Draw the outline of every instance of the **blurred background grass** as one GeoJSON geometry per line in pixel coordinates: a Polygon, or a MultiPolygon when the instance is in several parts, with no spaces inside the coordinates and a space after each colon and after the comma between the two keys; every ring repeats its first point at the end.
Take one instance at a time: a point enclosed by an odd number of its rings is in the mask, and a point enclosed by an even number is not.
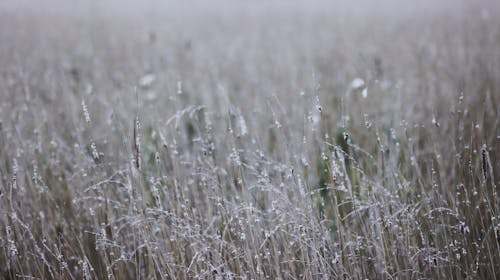
{"type": "Polygon", "coordinates": [[[499,7],[495,1],[355,1],[188,2],[42,1],[3,1],[0,5],[0,151],[1,196],[0,241],[3,278],[33,277],[40,278],[308,278],[498,278],[499,244],[499,105],[500,33],[498,22],[499,7]]]}

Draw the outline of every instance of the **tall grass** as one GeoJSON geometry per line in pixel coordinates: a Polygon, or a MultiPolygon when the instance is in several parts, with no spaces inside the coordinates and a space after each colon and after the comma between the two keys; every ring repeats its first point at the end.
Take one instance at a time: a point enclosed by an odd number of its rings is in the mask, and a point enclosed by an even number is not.
{"type": "Polygon", "coordinates": [[[500,157],[500,36],[498,4],[491,2],[442,1],[413,3],[388,1],[376,6],[364,0],[357,5],[346,3],[224,3],[195,5],[150,3],[119,6],[112,3],[77,2],[78,9],[62,3],[6,3],[0,5],[0,278],[89,279],[328,279],[332,278],[355,279],[494,279],[500,277],[500,157]]]}

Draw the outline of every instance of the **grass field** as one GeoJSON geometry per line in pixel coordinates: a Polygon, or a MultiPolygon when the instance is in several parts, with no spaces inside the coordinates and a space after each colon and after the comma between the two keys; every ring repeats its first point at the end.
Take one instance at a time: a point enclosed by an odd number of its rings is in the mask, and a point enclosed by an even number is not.
{"type": "Polygon", "coordinates": [[[500,2],[491,0],[381,1],[175,1],[8,1],[0,1],[0,279],[458,279],[500,279],[500,2]]]}

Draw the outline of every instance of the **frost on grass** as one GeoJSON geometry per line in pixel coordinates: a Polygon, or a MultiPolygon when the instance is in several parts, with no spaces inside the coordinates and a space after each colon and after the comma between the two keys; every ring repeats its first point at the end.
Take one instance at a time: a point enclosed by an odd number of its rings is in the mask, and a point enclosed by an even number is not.
{"type": "Polygon", "coordinates": [[[351,89],[356,90],[362,89],[365,85],[365,81],[363,79],[359,78],[356,78],[352,80],[350,85],[351,89]]]}
{"type": "Polygon", "coordinates": [[[151,87],[155,80],[156,80],[156,76],[154,74],[150,73],[143,76],[139,79],[139,86],[143,88],[147,88],[151,87]]]}
{"type": "Polygon", "coordinates": [[[334,7],[330,4],[240,3],[221,7],[169,4],[168,10],[160,2],[148,9],[138,3],[125,7],[103,3],[98,8],[69,10],[63,6],[51,10],[52,18],[33,11],[50,9],[34,2],[30,9],[0,3],[0,10],[6,11],[0,19],[0,66],[0,208],[0,279],[30,278],[47,279],[331,279],[350,277],[357,279],[498,279],[500,258],[499,135],[498,51],[498,9],[491,8],[487,18],[473,17],[481,11],[481,4],[422,3],[409,8],[392,0],[390,9],[383,3],[334,7]]]}

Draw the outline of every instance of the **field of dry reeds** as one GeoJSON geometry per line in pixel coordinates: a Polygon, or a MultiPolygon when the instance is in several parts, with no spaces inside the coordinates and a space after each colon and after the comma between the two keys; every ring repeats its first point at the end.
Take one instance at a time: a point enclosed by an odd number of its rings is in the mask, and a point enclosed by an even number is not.
{"type": "Polygon", "coordinates": [[[0,279],[500,279],[500,2],[484,0],[384,1],[155,1],[5,1],[0,2],[0,279]]]}

